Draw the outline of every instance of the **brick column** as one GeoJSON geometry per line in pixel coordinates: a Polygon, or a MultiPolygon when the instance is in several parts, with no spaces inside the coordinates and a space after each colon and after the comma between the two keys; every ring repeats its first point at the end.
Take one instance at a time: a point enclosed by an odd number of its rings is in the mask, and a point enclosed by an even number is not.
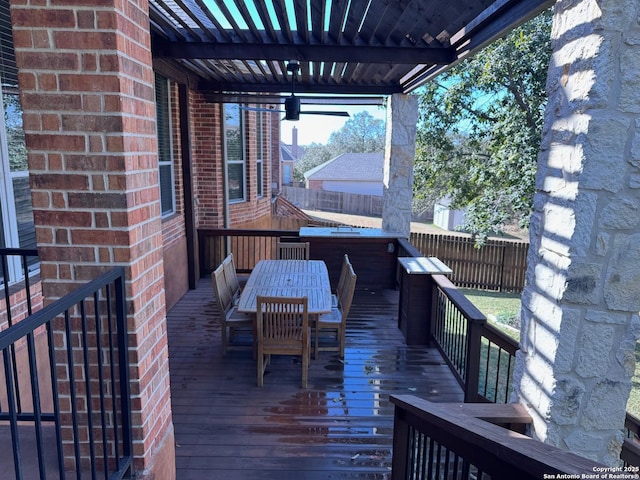
{"type": "Polygon", "coordinates": [[[402,233],[409,239],[412,208],[413,168],[415,157],[415,149],[416,127],[418,116],[418,97],[414,95],[393,94],[389,97],[387,107],[386,136],[383,183],[383,202],[382,225],[383,230],[402,233]]]}
{"type": "Polygon", "coordinates": [[[548,83],[549,98],[545,118],[545,126],[538,165],[535,211],[532,215],[526,289],[523,294],[521,349],[517,358],[515,375],[516,399],[528,407],[534,419],[534,435],[543,441],[611,465],[618,464],[627,402],[635,363],[634,351],[640,328],[640,97],[640,27],[637,20],[640,15],[640,3],[617,0],[605,2],[561,0],[556,5],[552,37],[554,44],[548,83]]]}
{"type": "Polygon", "coordinates": [[[102,1],[76,0],[72,2],[38,2],[16,0],[12,2],[12,17],[30,172],[34,212],[44,294],[49,302],[116,265],[126,266],[129,325],[134,447],[136,478],[175,479],[173,432],[170,404],[158,173],[153,74],[151,64],[148,5],[146,0],[102,1]]]}

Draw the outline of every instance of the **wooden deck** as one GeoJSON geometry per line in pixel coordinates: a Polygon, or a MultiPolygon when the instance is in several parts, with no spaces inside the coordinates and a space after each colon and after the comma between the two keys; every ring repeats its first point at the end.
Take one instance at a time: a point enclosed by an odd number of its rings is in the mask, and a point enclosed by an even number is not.
{"type": "Polygon", "coordinates": [[[210,279],[202,279],[197,290],[188,292],[168,314],[168,336],[173,418],[175,428],[177,475],[179,480],[246,479],[256,480],[390,478],[393,409],[388,399],[389,394],[411,393],[432,401],[463,402],[462,392],[437,350],[406,345],[397,326],[397,292],[389,290],[381,291],[357,290],[348,323],[345,359],[341,362],[334,352],[323,352],[310,363],[308,389],[300,389],[300,364],[291,357],[274,357],[263,388],[256,387],[256,364],[250,351],[233,351],[221,356],[219,319],[210,279]]]}

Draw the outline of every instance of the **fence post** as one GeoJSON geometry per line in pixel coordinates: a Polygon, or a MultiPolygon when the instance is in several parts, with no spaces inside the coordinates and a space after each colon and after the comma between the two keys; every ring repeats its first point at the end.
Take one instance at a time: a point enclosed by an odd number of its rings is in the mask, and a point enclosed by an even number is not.
{"type": "Polygon", "coordinates": [[[505,291],[505,262],[507,246],[506,242],[503,241],[501,244],[501,261],[500,270],[499,291],[501,292],[505,291]]]}

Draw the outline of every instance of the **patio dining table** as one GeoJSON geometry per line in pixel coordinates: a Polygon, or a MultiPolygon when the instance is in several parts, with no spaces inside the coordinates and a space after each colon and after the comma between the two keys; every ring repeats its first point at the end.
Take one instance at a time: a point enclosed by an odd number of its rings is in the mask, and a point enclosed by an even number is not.
{"type": "Polygon", "coordinates": [[[307,296],[308,300],[308,314],[315,315],[330,312],[332,307],[330,282],[326,265],[322,260],[262,260],[256,264],[243,290],[238,302],[237,311],[247,313],[256,313],[256,296],[299,297],[307,296]]]}

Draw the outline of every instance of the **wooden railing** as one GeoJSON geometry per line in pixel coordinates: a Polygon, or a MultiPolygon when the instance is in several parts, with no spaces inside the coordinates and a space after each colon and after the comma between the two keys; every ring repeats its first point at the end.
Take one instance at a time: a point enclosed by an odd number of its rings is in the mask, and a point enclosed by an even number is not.
{"type": "Polygon", "coordinates": [[[200,270],[202,274],[209,274],[216,268],[229,253],[233,253],[237,270],[241,273],[247,273],[251,271],[259,260],[275,258],[275,250],[276,242],[280,237],[294,240],[298,239],[298,231],[282,230],[205,229],[200,229],[198,233],[200,249],[200,270]]]}
{"type": "Polygon", "coordinates": [[[433,292],[434,297],[431,321],[433,340],[447,362],[456,375],[465,392],[465,402],[484,402],[507,403],[511,392],[511,378],[518,343],[488,323],[485,317],[452,283],[449,279],[441,275],[434,275],[433,279],[436,286],[433,292]]]}
{"type": "Polygon", "coordinates": [[[455,478],[477,478],[537,480],[545,478],[593,478],[598,467],[604,466],[538,441],[520,433],[531,420],[522,405],[515,404],[505,405],[451,404],[434,403],[409,395],[391,396],[391,401],[395,406],[392,469],[392,479],[429,480],[455,478]]]}
{"type": "Polygon", "coordinates": [[[626,415],[625,425],[626,437],[623,444],[621,454],[621,458],[625,466],[640,466],[640,419],[627,412],[626,415]]]}
{"type": "MultiPolygon", "coordinates": [[[[486,318],[460,291],[448,278],[442,275],[434,275],[432,279],[435,286],[432,292],[432,310],[425,313],[425,321],[431,324],[431,338],[456,376],[465,393],[465,402],[507,402],[511,392],[511,375],[513,370],[518,343],[488,323],[486,318]]],[[[408,241],[400,239],[398,256],[420,256],[421,252],[408,241]]]]}

